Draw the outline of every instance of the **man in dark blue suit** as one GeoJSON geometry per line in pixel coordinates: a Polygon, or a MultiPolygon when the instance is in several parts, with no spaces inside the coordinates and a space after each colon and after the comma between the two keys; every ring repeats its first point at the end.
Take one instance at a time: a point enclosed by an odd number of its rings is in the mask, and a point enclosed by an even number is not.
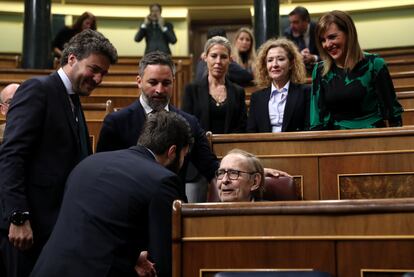
{"type": "Polygon", "coordinates": [[[136,146],[123,150],[100,153],[90,156],[80,163],[71,173],[66,184],[66,190],[60,213],[55,227],[49,240],[45,246],[31,275],[32,277],[109,276],[137,276],[134,268],[141,251],[148,251],[149,258],[155,265],[157,276],[172,276],[172,202],[180,198],[179,187],[180,180],[176,174],[181,166],[193,140],[188,122],[181,116],[173,112],[160,111],[151,115],[146,122],[136,146]]]}
{"type": "Polygon", "coordinates": [[[301,6],[297,6],[296,8],[292,10],[289,14],[289,21],[290,25],[284,32],[284,36],[289,39],[293,41],[297,45],[302,56],[308,72],[312,70],[314,65],[319,59],[319,53],[317,47],[316,48],[315,35],[316,23],[312,22],[309,13],[307,9],[301,6]]]}
{"type": "Polygon", "coordinates": [[[79,100],[79,96],[87,96],[100,84],[110,65],[117,61],[117,52],[111,43],[101,34],[95,31],[87,30],[73,37],[64,50],[61,62],[62,67],[56,72],[46,77],[34,78],[23,82],[15,94],[8,113],[7,122],[3,143],[0,150],[0,197],[1,201],[0,218],[0,245],[9,276],[28,276],[41,250],[51,233],[59,211],[63,195],[66,178],[79,161],[91,153],[88,132],[79,100]]]}
{"type": "MultiPolygon", "coordinates": [[[[146,55],[140,60],[139,67],[139,74],[137,77],[137,83],[141,93],[139,99],[129,106],[116,112],[110,114],[106,117],[102,126],[97,146],[97,152],[115,150],[128,148],[136,144],[143,125],[148,115],[155,111],[166,110],[178,113],[184,117],[190,125],[194,139],[194,143],[189,156],[180,172],[180,176],[184,181],[188,161],[189,159],[209,182],[214,178],[215,172],[219,165],[217,158],[212,152],[208,144],[204,131],[200,126],[197,119],[193,116],[178,109],[169,104],[170,99],[172,95],[175,70],[174,64],[170,57],[162,52],[156,51],[146,55]]],[[[183,198],[185,199],[185,186],[181,185],[180,190],[183,198]]]]}

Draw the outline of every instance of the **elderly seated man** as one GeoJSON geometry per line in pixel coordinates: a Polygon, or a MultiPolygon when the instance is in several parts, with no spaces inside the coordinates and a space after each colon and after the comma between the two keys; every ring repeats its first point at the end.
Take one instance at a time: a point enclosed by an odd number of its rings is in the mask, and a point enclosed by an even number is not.
{"type": "Polygon", "coordinates": [[[239,149],[234,149],[227,153],[221,161],[220,166],[216,173],[217,181],[217,186],[219,197],[222,202],[231,202],[254,201],[259,199],[255,199],[254,195],[258,195],[254,192],[260,191],[263,187],[264,183],[264,170],[259,159],[252,154],[239,149]]]}

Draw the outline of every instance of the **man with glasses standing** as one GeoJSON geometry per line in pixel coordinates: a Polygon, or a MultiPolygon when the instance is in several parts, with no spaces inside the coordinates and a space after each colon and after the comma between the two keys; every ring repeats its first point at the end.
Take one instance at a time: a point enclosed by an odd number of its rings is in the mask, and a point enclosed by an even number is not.
{"type": "MultiPolygon", "coordinates": [[[[6,116],[8,111],[9,106],[14,95],[19,86],[20,85],[16,83],[12,83],[8,85],[0,92],[0,111],[3,116],[6,116]]],[[[0,143],[3,138],[4,131],[5,129],[6,123],[2,123],[4,124],[0,124],[0,143]]]]}

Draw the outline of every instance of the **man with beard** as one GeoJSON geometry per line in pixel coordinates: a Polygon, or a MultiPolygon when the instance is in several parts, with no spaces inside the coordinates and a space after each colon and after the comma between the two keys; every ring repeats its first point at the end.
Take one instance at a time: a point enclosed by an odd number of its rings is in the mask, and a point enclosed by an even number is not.
{"type": "Polygon", "coordinates": [[[7,115],[7,123],[3,143],[0,150],[0,242],[1,252],[5,261],[8,276],[28,276],[43,246],[49,237],[57,218],[63,195],[65,182],[69,174],[79,161],[91,153],[88,132],[79,100],[79,96],[88,96],[100,84],[110,65],[117,61],[117,52],[111,43],[101,34],[95,31],[87,30],[73,37],[66,46],[63,52],[60,69],[46,77],[33,78],[22,83],[15,94],[7,115]]]}
{"type": "MultiPolygon", "coordinates": [[[[125,149],[135,145],[147,117],[150,117],[154,111],[165,110],[178,113],[184,117],[190,125],[194,140],[194,144],[189,156],[180,172],[181,179],[184,180],[188,162],[189,159],[209,182],[215,177],[215,171],[219,165],[217,158],[212,152],[208,144],[204,131],[200,126],[197,119],[193,116],[177,109],[171,105],[169,103],[173,90],[173,86],[175,71],[175,66],[170,56],[159,51],[155,51],[147,54],[139,61],[139,73],[137,77],[137,85],[141,92],[139,99],[129,106],[119,111],[108,115],[105,119],[101,130],[97,148],[97,152],[125,149]]],[[[186,199],[184,184],[180,189],[183,199],[186,199]]]]}
{"type": "Polygon", "coordinates": [[[316,44],[315,29],[316,31],[316,23],[311,21],[310,15],[307,9],[301,6],[296,6],[289,14],[289,26],[284,31],[284,36],[293,41],[297,45],[302,56],[308,72],[311,72],[315,63],[319,61],[319,53],[316,44]]]}
{"type": "Polygon", "coordinates": [[[186,120],[176,113],[162,111],[153,114],[146,122],[136,146],[122,150],[95,154],[87,158],[76,167],[68,178],[67,187],[58,220],[50,238],[45,246],[31,275],[32,277],[105,276],[137,276],[135,268],[140,251],[147,250],[150,255],[148,259],[154,262],[157,276],[171,276],[172,254],[172,204],[175,199],[179,199],[179,179],[177,174],[193,141],[190,128],[186,120]]]}

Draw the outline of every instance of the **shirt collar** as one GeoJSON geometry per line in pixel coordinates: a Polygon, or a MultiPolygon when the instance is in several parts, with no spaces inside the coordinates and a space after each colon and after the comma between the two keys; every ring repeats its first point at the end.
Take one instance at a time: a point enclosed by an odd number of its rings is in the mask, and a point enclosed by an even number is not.
{"type": "Polygon", "coordinates": [[[271,94],[275,94],[284,92],[288,92],[289,90],[290,82],[289,80],[281,90],[278,90],[276,87],[276,85],[275,87],[272,81],[271,90],[271,94]]]}
{"type": "MultiPolygon", "coordinates": [[[[141,95],[140,94],[139,100],[141,104],[145,111],[146,116],[147,115],[153,111],[153,110],[147,103],[144,99],[145,98],[141,95]]],[[[168,104],[163,108],[167,111],[169,111],[169,106],[168,104]]]]}
{"type": "Polygon", "coordinates": [[[72,84],[66,73],[64,71],[62,67],[57,71],[57,72],[63,83],[66,89],[67,93],[67,94],[72,95],[70,94],[75,94],[75,92],[73,90],[72,84]]]}

